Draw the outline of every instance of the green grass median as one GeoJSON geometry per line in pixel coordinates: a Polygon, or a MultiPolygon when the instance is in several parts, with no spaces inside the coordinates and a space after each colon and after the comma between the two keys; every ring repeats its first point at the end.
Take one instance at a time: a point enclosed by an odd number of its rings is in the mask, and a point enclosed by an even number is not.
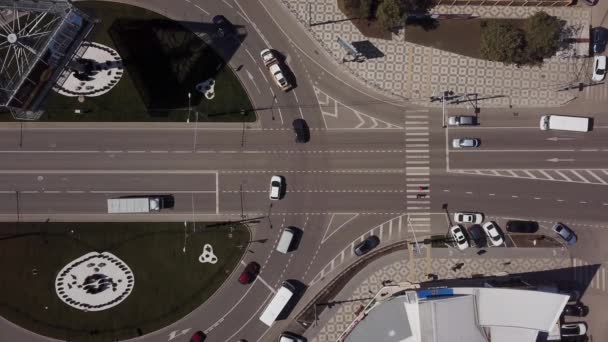
{"type": "Polygon", "coordinates": [[[236,267],[244,251],[239,245],[246,245],[250,237],[248,230],[240,225],[209,227],[202,223],[198,223],[194,232],[191,223],[185,236],[183,223],[19,223],[0,223],[0,267],[3,277],[0,287],[0,313],[3,317],[24,328],[46,336],[73,341],[107,341],[130,338],[157,330],[181,318],[200,305],[216,291],[236,267]],[[130,268],[134,277],[134,284],[131,292],[121,303],[102,311],[85,311],[74,308],[61,300],[56,292],[55,284],[58,273],[74,260],[90,252],[108,252],[120,259],[130,268]],[[210,244],[218,260],[216,264],[198,262],[205,244],[210,244]],[[186,252],[182,251],[186,240],[186,252]]]}

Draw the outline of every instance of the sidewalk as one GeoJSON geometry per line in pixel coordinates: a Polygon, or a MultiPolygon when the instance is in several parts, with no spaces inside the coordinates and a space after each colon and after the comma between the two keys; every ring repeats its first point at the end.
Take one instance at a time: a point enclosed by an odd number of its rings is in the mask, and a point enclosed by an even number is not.
{"type": "MultiPolygon", "coordinates": [[[[403,41],[403,30],[390,41],[364,37],[339,10],[336,1],[318,3],[307,0],[280,0],[321,47],[339,63],[346,54],[336,40],[339,36],[347,42],[370,41],[384,56],[359,63],[344,63],[341,67],[373,87],[426,106],[440,106],[439,102],[431,105],[427,98],[445,90],[452,90],[458,93],[477,93],[481,97],[501,96],[481,102],[484,106],[499,107],[537,107],[558,106],[574,100],[575,96],[572,92],[558,90],[579,82],[588,82],[591,74],[586,58],[554,57],[546,61],[542,68],[505,66],[501,63],[484,61],[410,43],[403,41]],[[310,13],[310,23],[336,22],[328,24],[308,26],[310,13]]],[[[548,13],[562,18],[579,31],[579,37],[588,37],[588,28],[591,22],[591,9],[584,7],[564,7],[554,8],[491,6],[436,6],[432,12],[439,14],[468,14],[484,18],[524,18],[542,9],[548,13]]]]}
{"type": "Polygon", "coordinates": [[[384,280],[391,280],[395,283],[410,281],[428,281],[427,274],[434,273],[440,279],[448,279],[466,277],[474,275],[490,275],[501,272],[514,273],[533,272],[537,271],[571,267],[572,263],[569,257],[560,255],[547,257],[551,252],[545,249],[518,249],[515,258],[506,256],[502,258],[478,256],[467,258],[449,257],[449,250],[441,248],[431,250],[423,248],[423,256],[412,258],[412,248],[408,259],[407,252],[400,249],[369,264],[363,269],[335,296],[334,301],[338,302],[345,301],[332,307],[326,308],[320,315],[316,326],[309,328],[306,334],[310,342],[325,342],[336,341],[339,336],[348,326],[355,316],[355,312],[380,290],[384,280]],[[460,270],[452,271],[451,267],[464,261],[464,265],[460,270]]]}

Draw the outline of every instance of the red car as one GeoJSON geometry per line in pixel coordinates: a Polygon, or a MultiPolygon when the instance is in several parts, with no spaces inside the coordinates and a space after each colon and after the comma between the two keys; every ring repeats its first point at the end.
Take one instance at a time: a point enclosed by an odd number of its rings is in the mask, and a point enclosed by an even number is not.
{"type": "Polygon", "coordinates": [[[202,342],[205,340],[206,336],[202,331],[198,331],[194,333],[190,339],[190,342],[202,342]]]}
{"type": "Polygon", "coordinates": [[[250,262],[245,268],[243,272],[241,274],[239,278],[239,282],[242,284],[248,284],[254,281],[257,276],[258,275],[260,270],[260,266],[258,263],[254,262],[250,262]]]}

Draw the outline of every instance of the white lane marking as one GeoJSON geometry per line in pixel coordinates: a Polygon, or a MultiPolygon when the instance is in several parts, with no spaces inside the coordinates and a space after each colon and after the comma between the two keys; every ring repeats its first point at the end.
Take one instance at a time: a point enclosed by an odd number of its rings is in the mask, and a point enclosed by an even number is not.
{"type": "Polygon", "coordinates": [[[497,153],[520,152],[533,152],[531,153],[540,152],[575,152],[575,149],[532,149],[528,150],[522,149],[508,149],[502,150],[494,149],[496,150],[489,149],[485,150],[485,149],[476,150],[456,149],[452,149],[451,152],[468,153],[497,153]]]}
{"type": "Polygon", "coordinates": [[[193,5],[201,11],[208,15],[211,14],[205,10],[201,7],[195,4],[193,5]]]}
{"type": "Polygon", "coordinates": [[[74,169],[59,170],[55,169],[51,170],[0,170],[0,174],[37,174],[35,175],[44,174],[206,174],[210,175],[215,173],[218,171],[210,170],[72,170],[74,169]]]}
{"type": "Polygon", "coordinates": [[[261,92],[258,86],[253,77],[253,75],[248,71],[250,70],[245,70],[247,76],[254,85],[259,94],[261,94],[261,92]]]}
{"type": "Polygon", "coordinates": [[[565,179],[570,182],[572,182],[572,179],[571,179],[564,174],[558,170],[555,170],[555,172],[565,179]]]}
{"type": "Polygon", "coordinates": [[[249,55],[253,62],[257,64],[257,61],[250,52],[247,48],[245,50],[248,55],[249,55]]]}
{"type": "Polygon", "coordinates": [[[606,184],[606,182],[602,179],[593,173],[592,170],[585,170],[585,172],[586,172],[591,176],[601,183],[604,184],[606,184]]]}
{"type": "MultiPolygon", "coordinates": [[[[249,23],[254,29],[258,34],[264,42],[267,47],[267,48],[272,49],[272,47],[268,40],[265,37],[261,31],[257,26],[254,21],[251,20],[246,13],[237,0],[234,1],[237,6],[241,11],[249,23]]],[[[274,22],[274,17],[273,20],[274,22]]]]}
{"type": "Polygon", "coordinates": [[[293,88],[292,92],[295,98],[296,102],[299,102],[295,88],[294,90],[293,88]]]}
{"type": "Polygon", "coordinates": [[[282,126],[284,123],[282,113],[280,106],[278,109],[280,119],[282,126]]]}
{"type": "Polygon", "coordinates": [[[225,0],[222,0],[225,4],[231,8],[234,8],[232,5],[225,0]]]}
{"type": "Polygon", "coordinates": [[[298,106],[298,108],[301,118],[304,119],[304,117],[301,107],[298,106]]]}
{"type": "Polygon", "coordinates": [[[546,172],[542,170],[537,170],[546,177],[551,180],[553,180],[555,179],[546,172]]]}
{"type": "Polygon", "coordinates": [[[577,172],[574,170],[569,171],[579,178],[584,182],[586,183],[590,183],[590,181],[589,181],[577,172]]]}
{"type": "Polygon", "coordinates": [[[216,187],[216,214],[220,215],[219,214],[219,171],[216,171],[215,175],[216,187]]]}

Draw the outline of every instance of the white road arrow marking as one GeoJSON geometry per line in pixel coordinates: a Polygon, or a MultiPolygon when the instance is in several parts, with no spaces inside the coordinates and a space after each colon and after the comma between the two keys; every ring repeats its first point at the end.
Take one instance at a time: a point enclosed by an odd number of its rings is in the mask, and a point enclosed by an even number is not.
{"type": "Polygon", "coordinates": [[[170,332],[168,341],[170,341],[179,336],[186,335],[191,329],[192,328],[188,328],[180,331],[179,330],[175,330],[170,332]]]}
{"type": "Polygon", "coordinates": [[[567,162],[573,162],[576,160],[574,159],[567,159],[551,158],[553,159],[548,159],[545,161],[554,162],[558,162],[562,161],[567,162]]]}
{"type": "Polygon", "coordinates": [[[554,137],[550,138],[545,139],[551,141],[567,140],[574,140],[574,138],[565,138],[554,137]]]}

